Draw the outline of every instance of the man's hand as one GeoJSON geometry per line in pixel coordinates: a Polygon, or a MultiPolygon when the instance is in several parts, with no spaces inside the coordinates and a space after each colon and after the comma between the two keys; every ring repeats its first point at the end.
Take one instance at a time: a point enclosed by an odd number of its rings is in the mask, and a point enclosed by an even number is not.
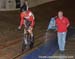
{"type": "Polygon", "coordinates": [[[69,24],[67,24],[67,29],[69,26],[69,24]]]}

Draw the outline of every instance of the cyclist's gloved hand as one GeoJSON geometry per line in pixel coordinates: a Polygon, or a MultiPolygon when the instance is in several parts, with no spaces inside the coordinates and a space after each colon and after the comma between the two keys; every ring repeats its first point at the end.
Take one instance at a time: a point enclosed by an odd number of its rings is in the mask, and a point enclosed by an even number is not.
{"type": "Polygon", "coordinates": [[[21,27],[19,25],[18,29],[20,32],[21,27]]]}

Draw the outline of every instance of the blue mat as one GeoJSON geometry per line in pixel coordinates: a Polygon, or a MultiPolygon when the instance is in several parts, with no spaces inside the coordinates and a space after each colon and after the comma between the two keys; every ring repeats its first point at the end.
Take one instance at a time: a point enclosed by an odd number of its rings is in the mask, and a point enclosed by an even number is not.
{"type": "MultiPolygon", "coordinates": [[[[46,43],[45,43],[42,45],[37,49],[32,52],[26,56],[25,56],[20,59],[40,59],[39,56],[50,56],[54,54],[58,48],[57,40],[56,39],[54,40],[50,40],[46,43]]],[[[45,57],[45,59],[46,59],[46,58],[45,57]]]]}

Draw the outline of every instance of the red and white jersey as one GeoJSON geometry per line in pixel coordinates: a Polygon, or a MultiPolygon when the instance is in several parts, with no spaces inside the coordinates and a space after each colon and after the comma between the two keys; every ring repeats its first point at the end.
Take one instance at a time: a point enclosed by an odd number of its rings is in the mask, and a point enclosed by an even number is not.
{"type": "Polygon", "coordinates": [[[20,24],[21,28],[23,24],[24,26],[24,18],[25,18],[29,21],[31,21],[31,27],[33,27],[35,23],[34,18],[34,16],[32,12],[28,10],[29,11],[23,12],[21,12],[20,17],[21,18],[20,21],[21,19],[20,24]]]}

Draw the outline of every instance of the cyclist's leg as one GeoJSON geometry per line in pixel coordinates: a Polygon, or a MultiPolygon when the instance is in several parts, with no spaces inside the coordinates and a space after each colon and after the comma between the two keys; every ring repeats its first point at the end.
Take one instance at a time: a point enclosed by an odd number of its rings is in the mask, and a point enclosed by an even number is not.
{"type": "Polygon", "coordinates": [[[22,53],[26,47],[24,40],[22,40],[22,53]]]}
{"type": "Polygon", "coordinates": [[[26,32],[27,34],[26,29],[24,29],[24,41],[26,45],[28,44],[27,41],[27,37],[26,32]]]}
{"type": "Polygon", "coordinates": [[[31,37],[30,42],[30,48],[32,48],[34,43],[34,37],[32,29],[33,30],[32,28],[29,28],[28,31],[31,37]]]}
{"type": "Polygon", "coordinates": [[[27,43],[26,36],[26,30],[24,28],[24,36],[22,42],[22,53],[26,47],[27,43]]]}

